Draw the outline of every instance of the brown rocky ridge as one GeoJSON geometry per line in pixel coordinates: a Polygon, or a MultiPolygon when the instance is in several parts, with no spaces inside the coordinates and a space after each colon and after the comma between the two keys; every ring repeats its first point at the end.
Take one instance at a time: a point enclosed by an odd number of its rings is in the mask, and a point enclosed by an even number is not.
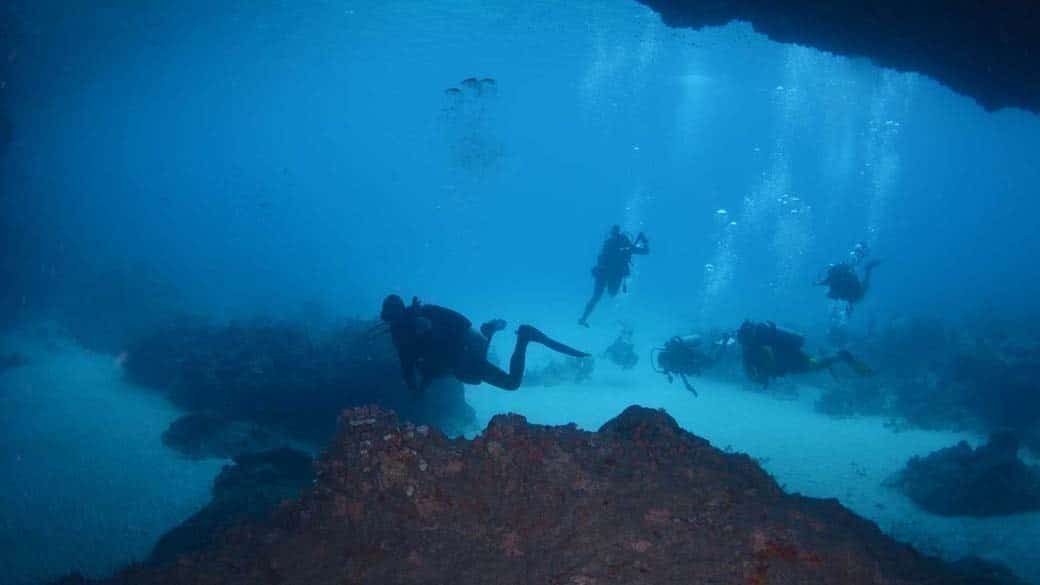
{"type": "Polygon", "coordinates": [[[132,584],[484,584],[593,585],[613,583],[638,584],[935,584],[998,583],[987,577],[970,577],[883,534],[876,525],[851,513],[837,502],[786,494],[748,455],[726,453],[681,428],[665,412],[632,406],[594,433],[571,426],[534,426],[518,415],[497,415],[479,437],[451,439],[432,428],[400,422],[394,413],[374,407],[353,408],[342,413],[338,435],[320,459],[315,484],[299,499],[284,503],[267,523],[243,525],[226,533],[213,548],[185,556],[164,567],[131,567],[108,582],[132,584]]]}

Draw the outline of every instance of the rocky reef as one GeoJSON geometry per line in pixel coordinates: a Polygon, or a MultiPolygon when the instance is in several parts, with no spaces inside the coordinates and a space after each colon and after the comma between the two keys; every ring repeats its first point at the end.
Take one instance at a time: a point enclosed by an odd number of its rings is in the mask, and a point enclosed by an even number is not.
{"type": "Polygon", "coordinates": [[[852,350],[873,367],[876,375],[860,380],[820,380],[826,389],[817,403],[817,410],[835,416],[873,415],[890,417],[894,425],[934,429],[968,430],[985,434],[1012,430],[1028,449],[1040,454],[1040,394],[1035,389],[1035,381],[1040,379],[1040,338],[1036,334],[1040,319],[1032,317],[1000,321],[991,317],[971,317],[956,321],[901,317],[879,326],[873,334],[853,341],[852,350]]]}
{"type": "Polygon", "coordinates": [[[951,516],[984,516],[1005,515],[1040,510],[1040,467],[1026,465],[1018,456],[1019,444],[1017,437],[1010,433],[994,434],[987,444],[974,449],[965,442],[935,452],[925,457],[914,457],[888,483],[902,491],[920,507],[932,513],[951,516]]]}
{"type": "Polygon", "coordinates": [[[988,111],[1013,106],[1040,113],[1040,69],[1035,65],[1040,52],[1040,5],[1030,0],[1006,0],[998,2],[980,2],[976,0],[949,0],[941,2],[857,2],[849,0],[797,0],[782,2],[765,0],[637,0],[657,11],[668,26],[696,28],[720,25],[733,21],[748,22],[759,32],[776,41],[810,46],[839,55],[870,58],[878,65],[904,71],[915,71],[931,77],[958,92],[972,97],[988,111]]]}
{"type": "Polygon", "coordinates": [[[165,567],[132,566],[107,582],[115,584],[400,583],[526,583],[580,585],[616,583],[704,583],[754,585],[808,583],[953,585],[1013,582],[1009,576],[986,565],[965,572],[886,537],[874,524],[856,516],[834,501],[787,495],[749,456],[725,453],[683,430],[664,412],[633,406],[595,432],[533,425],[518,415],[497,416],[477,439],[450,439],[433,428],[400,422],[395,414],[373,406],[344,411],[337,436],[319,461],[316,482],[300,499],[283,504],[268,522],[242,525],[225,533],[213,547],[183,556],[165,567]]]}
{"type": "MultiPolygon", "coordinates": [[[[234,427],[230,421],[260,426],[260,431],[323,446],[336,431],[336,416],[343,408],[364,404],[378,404],[401,413],[402,418],[418,423],[434,424],[451,432],[460,432],[475,419],[472,410],[465,401],[462,385],[452,380],[441,380],[419,395],[408,390],[401,379],[397,358],[387,336],[371,334],[372,322],[354,321],[321,333],[294,323],[258,321],[221,326],[182,324],[157,329],[132,343],[125,354],[124,373],[131,382],[158,390],[183,409],[201,416],[173,423],[166,438],[183,446],[186,451],[232,448],[237,438],[248,444],[258,437],[251,427],[234,427]]],[[[253,449],[231,450],[230,455],[253,449]]]]}

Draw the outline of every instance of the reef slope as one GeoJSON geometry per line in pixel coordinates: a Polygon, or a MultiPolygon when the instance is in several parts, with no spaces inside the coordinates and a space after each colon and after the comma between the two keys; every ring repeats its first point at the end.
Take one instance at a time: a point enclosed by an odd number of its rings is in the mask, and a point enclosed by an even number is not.
{"type": "Polygon", "coordinates": [[[473,440],[449,439],[434,429],[401,423],[393,413],[372,406],[345,410],[336,439],[319,461],[316,483],[298,500],[283,504],[268,524],[243,526],[227,533],[216,547],[182,558],[166,568],[133,567],[114,578],[113,583],[307,583],[312,585],[355,583],[551,584],[654,583],[771,584],[840,583],[933,584],[986,583],[956,574],[952,567],[884,536],[875,525],[852,514],[836,502],[788,495],[749,456],[725,453],[680,428],[666,413],[633,406],[595,432],[533,425],[517,415],[496,416],[482,435],[473,440]]]}

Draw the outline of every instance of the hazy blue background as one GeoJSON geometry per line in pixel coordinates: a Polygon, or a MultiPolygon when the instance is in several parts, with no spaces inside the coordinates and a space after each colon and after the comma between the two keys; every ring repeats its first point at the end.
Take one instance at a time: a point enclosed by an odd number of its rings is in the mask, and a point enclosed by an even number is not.
{"type": "Polygon", "coordinates": [[[606,228],[614,221],[649,232],[654,254],[639,261],[627,312],[649,311],[665,319],[709,319],[726,325],[747,315],[810,322],[826,314],[822,293],[805,287],[825,262],[840,259],[858,238],[866,238],[885,261],[870,311],[963,310],[984,301],[1015,311],[1037,292],[1037,272],[1029,267],[1039,248],[1032,195],[1040,171],[1030,159],[1040,146],[1037,117],[1014,110],[991,114],[924,78],[763,40],[741,25],[696,32],[666,30],[649,10],[628,2],[592,2],[566,8],[550,3],[227,2],[13,3],[22,38],[8,65],[7,97],[16,133],[3,163],[3,198],[15,228],[33,232],[14,260],[22,302],[37,309],[84,293],[82,287],[116,287],[113,273],[130,274],[124,280],[153,280],[159,296],[206,314],[229,315],[290,311],[317,301],[335,313],[368,315],[390,289],[471,310],[528,316],[533,309],[576,318],[590,286],[588,271],[606,228]],[[469,76],[495,78],[498,94],[455,102],[443,91],[469,76]],[[800,214],[775,201],[784,194],[800,198],[800,214]]]}
{"type": "MultiPolygon", "coordinates": [[[[820,336],[830,314],[824,292],[809,285],[826,263],[840,260],[863,238],[883,260],[873,290],[851,321],[856,328],[906,313],[952,316],[985,309],[997,317],[1035,312],[1039,283],[1036,185],[1040,183],[1040,120],[1022,111],[986,112],[928,79],[762,39],[741,24],[698,32],[669,30],[636,2],[429,2],[212,0],[78,2],[13,0],[0,9],[0,114],[12,121],[13,140],[0,154],[0,326],[47,322],[115,355],[129,332],[183,311],[223,320],[258,315],[316,320],[345,316],[374,317],[382,296],[391,291],[460,309],[478,322],[494,316],[543,324],[561,338],[598,352],[614,336],[619,318],[635,323],[640,352],[673,333],[767,317],[820,336]],[[589,270],[612,223],[649,234],[653,254],[636,260],[629,294],[600,305],[587,332],[574,324],[592,287],[589,270]],[[495,92],[446,94],[467,77],[495,78],[495,92]]],[[[20,539],[41,558],[17,566],[23,576],[83,567],[100,574],[146,552],[156,537],[204,499],[214,470],[178,464],[156,437],[176,413],[113,383],[120,373],[111,360],[68,352],[57,369],[44,364],[5,379],[13,386],[46,385],[23,404],[0,400],[28,455],[10,447],[2,469],[71,448],[35,439],[75,421],[74,443],[90,443],[107,427],[121,430],[100,442],[156,465],[149,484],[116,479],[95,489],[105,501],[70,533],[64,525],[85,502],[64,493],[77,482],[77,467],[56,480],[26,473],[3,496],[20,515],[0,532],[9,551],[34,519],[38,498],[69,499],[37,531],[55,544],[20,539]],[[152,515],[128,517],[133,529],[109,535],[105,515],[123,499],[153,488],[140,506],[152,515]],[[88,537],[98,558],[77,557],[88,537]],[[109,402],[114,392],[125,400],[126,416],[109,402]]],[[[708,396],[696,403],[655,376],[652,383],[679,394],[587,396],[564,406],[533,392],[479,395],[481,417],[505,407],[552,414],[592,425],[632,401],[689,409],[680,415],[744,449],[785,445],[768,434],[780,428],[806,435],[775,406],[763,407],[762,423],[747,418],[744,402],[708,396]],[[726,415],[750,425],[732,428],[726,415]]],[[[809,494],[835,496],[850,466],[841,458],[834,479],[799,459],[809,494]]],[[[874,489],[891,463],[953,441],[943,434],[885,456],[874,489]]],[[[85,459],[79,463],[97,472],[119,464],[85,459]]],[[[960,534],[955,526],[935,524],[933,534],[960,534]]],[[[867,443],[851,433],[848,453],[867,443]]]]}

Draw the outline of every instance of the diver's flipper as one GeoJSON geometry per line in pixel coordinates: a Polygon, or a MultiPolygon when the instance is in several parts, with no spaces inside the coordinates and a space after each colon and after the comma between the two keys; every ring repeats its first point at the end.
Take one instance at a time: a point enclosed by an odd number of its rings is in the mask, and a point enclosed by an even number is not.
{"type": "Polygon", "coordinates": [[[870,367],[856,358],[849,352],[846,350],[842,350],[837,353],[839,358],[846,362],[855,373],[863,377],[872,375],[873,371],[870,367]]]}
{"type": "Polygon", "coordinates": [[[517,335],[530,341],[539,343],[557,352],[574,357],[581,358],[588,357],[592,354],[585,353],[550,338],[539,330],[529,325],[521,325],[517,331],[517,335]]]}
{"type": "Polygon", "coordinates": [[[687,390],[688,390],[694,394],[694,396],[699,396],[699,395],[693,386],[689,383],[687,378],[685,374],[680,373],[679,375],[687,390]]]}

